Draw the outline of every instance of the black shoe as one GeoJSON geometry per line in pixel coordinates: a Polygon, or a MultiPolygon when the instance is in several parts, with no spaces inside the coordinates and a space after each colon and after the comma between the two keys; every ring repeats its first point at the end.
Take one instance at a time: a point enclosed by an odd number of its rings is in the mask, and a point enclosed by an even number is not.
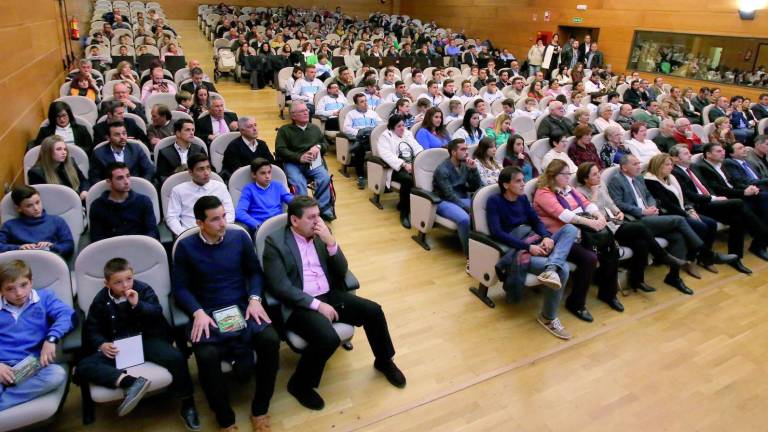
{"type": "Polygon", "coordinates": [[[624,307],[622,303],[615,297],[611,298],[613,299],[607,299],[599,298],[600,300],[604,302],[612,309],[618,312],[624,312],[624,307]]]}
{"type": "Polygon", "coordinates": [[[768,261],[768,253],[765,249],[753,247],[750,247],[749,251],[760,258],[766,261],[768,261]]]}
{"type": "Polygon", "coordinates": [[[382,361],[376,360],[373,367],[383,373],[389,382],[394,386],[400,388],[404,388],[406,385],[406,379],[404,375],[396,365],[393,361],[388,359],[389,360],[382,361]]]}
{"type": "Polygon", "coordinates": [[[334,212],[333,211],[329,211],[327,212],[321,213],[321,217],[325,222],[329,222],[329,223],[333,221],[337,218],[334,212]]]}
{"type": "Polygon", "coordinates": [[[125,398],[118,408],[118,416],[124,416],[131,412],[137,405],[146,393],[149,388],[151,381],[143,377],[137,377],[135,382],[125,391],[125,398]]]}
{"type": "Polygon", "coordinates": [[[358,177],[357,184],[358,189],[361,190],[365,189],[367,183],[365,177],[358,177]]]}
{"type": "Polygon", "coordinates": [[[678,258],[668,253],[661,259],[661,263],[677,268],[679,268],[689,263],[688,262],[688,261],[681,259],[678,258]]]}
{"type": "Polygon", "coordinates": [[[686,286],[682,279],[678,277],[672,277],[668,276],[664,278],[664,283],[672,286],[682,293],[689,295],[693,295],[695,293],[690,288],[686,286]]]}
{"type": "Polygon", "coordinates": [[[187,407],[182,407],[180,414],[184,422],[186,429],[193,431],[198,431],[202,430],[199,419],[198,414],[194,405],[187,407]]]}
{"type": "Polygon", "coordinates": [[[406,215],[401,215],[400,220],[402,226],[406,229],[411,229],[411,224],[409,215],[405,214],[406,215]]]}
{"type": "Polygon", "coordinates": [[[653,292],[657,291],[657,289],[649,285],[644,282],[641,282],[636,285],[632,286],[632,289],[635,291],[639,290],[643,292],[653,292]]]}
{"type": "Polygon", "coordinates": [[[593,317],[589,311],[584,307],[580,309],[573,308],[566,305],[566,309],[580,319],[587,322],[593,322],[593,317]]]}
{"type": "Polygon", "coordinates": [[[713,258],[713,264],[730,264],[734,262],[739,261],[739,256],[735,254],[728,254],[714,253],[713,258]]]}
{"type": "Polygon", "coordinates": [[[324,407],[324,401],[320,395],[312,388],[304,388],[293,384],[293,382],[289,380],[287,388],[288,392],[297,399],[300,404],[307,408],[314,410],[322,410],[324,407]]]}
{"type": "Polygon", "coordinates": [[[741,260],[736,260],[735,262],[729,263],[729,265],[739,272],[742,273],[750,275],[753,273],[752,270],[745,266],[741,260]]]}

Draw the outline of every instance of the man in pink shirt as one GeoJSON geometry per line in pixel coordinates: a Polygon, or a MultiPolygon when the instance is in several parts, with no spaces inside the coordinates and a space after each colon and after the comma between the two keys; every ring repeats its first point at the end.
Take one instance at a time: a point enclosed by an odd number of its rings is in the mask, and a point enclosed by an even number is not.
{"type": "Polygon", "coordinates": [[[401,388],[407,383],[405,377],[392,360],[395,352],[381,306],[374,302],[352,294],[347,291],[358,287],[347,286],[348,264],[335,239],[321,218],[317,202],[312,198],[300,195],[295,197],[288,206],[289,225],[283,230],[278,231],[267,238],[264,254],[264,267],[271,293],[280,301],[286,329],[296,333],[308,343],[288,384],[288,390],[301,404],[310,409],[319,410],[324,407],[324,400],[314,389],[319,386],[325,364],[341,342],[332,325],[336,321],[364,328],[375,358],[374,367],[383,373],[390,383],[401,388]]]}

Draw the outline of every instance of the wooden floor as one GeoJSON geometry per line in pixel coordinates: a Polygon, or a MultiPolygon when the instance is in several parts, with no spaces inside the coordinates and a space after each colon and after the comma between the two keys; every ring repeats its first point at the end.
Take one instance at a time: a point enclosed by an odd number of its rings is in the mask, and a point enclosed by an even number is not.
{"type": "MultiPolygon", "coordinates": [[[[383,304],[397,350],[396,361],[409,379],[406,389],[393,388],[371,367],[373,359],[363,331],[358,329],[353,352],[339,350],[329,362],[319,391],[327,403],[323,412],[304,410],[284,389],[298,357],[285,347],[281,353],[281,368],[270,412],[274,430],[323,431],[561,431],[565,430],[608,431],[750,431],[767,430],[768,371],[768,300],[764,294],[767,264],[749,255],[744,262],[756,272],[750,278],[722,265],[718,275],[705,274],[705,280],[685,279],[697,294],[688,297],[661,283],[662,269],[653,268],[646,280],[660,290],[651,294],[633,294],[622,299],[628,311],[619,315],[590,295],[589,305],[596,322],[587,325],[563,310],[562,321],[575,338],[567,343],[552,337],[534,321],[542,299],[532,292],[522,305],[505,305],[500,288],[491,289],[498,306],[491,310],[466,291],[474,282],[464,271],[465,262],[454,235],[438,231],[430,235],[433,251],[424,251],[399,224],[393,195],[386,199],[383,212],[368,203],[368,191],[358,191],[352,180],[335,175],[338,220],[332,224],[335,233],[363,287],[358,293],[383,304]]],[[[96,424],[87,428],[80,426],[80,390],[74,385],[58,422],[47,431],[184,431],[177,414],[178,403],[161,395],[144,401],[127,419],[117,419],[114,405],[98,407],[96,424]]],[[[263,138],[273,147],[275,128],[283,123],[277,115],[274,90],[251,91],[248,86],[223,79],[217,85],[229,108],[241,115],[255,115],[263,138]]],[[[188,57],[198,58],[212,72],[210,44],[204,41],[194,21],[172,23],[183,36],[182,45],[188,57]]],[[[252,385],[233,385],[231,391],[241,430],[249,430],[248,415],[252,385]]],[[[205,430],[216,430],[215,421],[198,386],[195,396],[205,430]]],[[[335,174],[337,167],[334,158],[328,158],[335,174]]],[[[196,378],[194,360],[189,363],[196,378]]]]}

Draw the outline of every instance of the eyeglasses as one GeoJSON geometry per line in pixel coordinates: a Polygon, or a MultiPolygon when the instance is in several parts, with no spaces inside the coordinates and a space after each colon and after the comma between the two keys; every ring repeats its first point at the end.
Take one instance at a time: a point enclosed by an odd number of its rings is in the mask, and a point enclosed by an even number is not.
{"type": "Polygon", "coordinates": [[[565,176],[571,177],[570,176],[573,174],[569,172],[561,172],[556,175],[565,176]]]}

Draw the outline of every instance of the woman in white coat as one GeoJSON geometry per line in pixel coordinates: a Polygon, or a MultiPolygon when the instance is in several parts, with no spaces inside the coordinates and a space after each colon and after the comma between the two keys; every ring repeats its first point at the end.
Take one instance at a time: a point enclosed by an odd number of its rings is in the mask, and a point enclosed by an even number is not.
{"type": "Polygon", "coordinates": [[[541,68],[545,78],[545,79],[550,80],[552,71],[558,69],[559,63],[560,62],[561,48],[559,45],[559,34],[554,34],[551,41],[544,50],[542,63],[541,64],[541,68]]]}
{"type": "Polygon", "coordinates": [[[378,154],[391,169],[387,173],[386,187],[390,187],[392,180],[397,181],[400,185],[398,209],[400,213],[401,224],[407,229],[411,229],[410,220],[410,192],[414,182],[413,171],[413,162],[417,154],[424,150],[416,140],[410,130],[405,127],[404,119],[401,115],[395,114],[388,119],[387,129],[380,137],[377,142],[378,154]]]}

